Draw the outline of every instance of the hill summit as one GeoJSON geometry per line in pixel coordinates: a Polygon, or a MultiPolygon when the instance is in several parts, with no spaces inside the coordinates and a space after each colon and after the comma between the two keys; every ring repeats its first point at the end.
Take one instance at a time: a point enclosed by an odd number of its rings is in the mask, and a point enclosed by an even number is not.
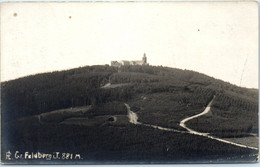
{"type": "Polygon", "coordinates": [[[242,137],[258,136],[258,90],[239,87],[197,72],[160,66],[132,65],[124,65],[119,67],[106,65],[104,66],[89,66],[63,71],[34,75],[2,83],[1,87],[2,95],[1,99],[2,123],[3,134],[7,134],[3,140],[2,155],[10,149],[28,151],[47,150],[51,152],[59,150],[66,151],[81,152],[86,161],[98,156],[101,160],[133,160],[137,161],[152,160],[184,160],[198,158],[213,160],[234,156],[234,152],[250,158],[254,158],[250,149],[246,146],[240,147],[226,143],[221,140],[211,140],[217,138],[225,138],[238,139],[242,137]],[[199,132],[203,136],[191,134],[190,129],[199,132]],[[209,134],[215,137],[209,138],[204,138],[209,134]],[[204,109],[206,114],[200,114],[204,109]],[[38,130],[44,127],[44,131],[38,130]]]}

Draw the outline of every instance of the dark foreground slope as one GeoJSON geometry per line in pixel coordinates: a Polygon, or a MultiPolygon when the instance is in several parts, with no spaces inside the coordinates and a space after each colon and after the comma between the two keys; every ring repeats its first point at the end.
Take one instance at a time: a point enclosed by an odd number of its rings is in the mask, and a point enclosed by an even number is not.
{"type": "MultiPolygon", "coordinates": [[[[209,139],[204,137],[187,134],[168,132],[129,123],[124,103],[128,103],[133,111],[137,113],[141,122],[186,131],[178,125],[182,119],[202,112],[214,95],[216,95],[211,114],[190,121],[187,125],[199,131],[210,133],[216,136],[233,137],[240,137],[258,134],[258,90],[238,87],[196,72],[163,67],[143,66],[126,66],[119,69],[108,66],[90,66],[64,71],[36,75],[1,83],[2,139],[2,160],[9,162],[17,161],[26,163],[28,159],[14,157],[11,161],[6,160],[6,152],[10,151],[14,154],[17,150],[24,155],[24,152],[41,152],[50,153],[54,152],[80,154],[82,159],[77,162],[127,162],[183,162],[187,160],[199,162],[206,160],[206,162],[223,162],[231,160],[248,161],[255,161],[257,151],[239,147],[209,139]],[[115,86],[101,88],[108,83],[115,86]]],[[[61,156],[56,162],[65,162],[61,156]]],[[[33,163],[38,160],[28,160],[33,163]]],[[[46,163],[51,161],[41,160],[46,163]]],[[[68,162],[73,161],[68,158],[68,162]]]]}

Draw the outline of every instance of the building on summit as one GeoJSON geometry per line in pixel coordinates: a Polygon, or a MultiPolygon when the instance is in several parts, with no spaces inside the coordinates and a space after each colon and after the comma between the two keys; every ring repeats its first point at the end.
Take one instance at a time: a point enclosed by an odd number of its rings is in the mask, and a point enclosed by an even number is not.
{"type": "Polygon", "coordinates": [[[111,66],[118,67],[124,66],[135,65],[149,65],[147,62],[147,58],[145,52],[142,59],[142,60],[129,61],[127,60],[122,60],[118,62],[119,61],[111,61],[111,66]]]}

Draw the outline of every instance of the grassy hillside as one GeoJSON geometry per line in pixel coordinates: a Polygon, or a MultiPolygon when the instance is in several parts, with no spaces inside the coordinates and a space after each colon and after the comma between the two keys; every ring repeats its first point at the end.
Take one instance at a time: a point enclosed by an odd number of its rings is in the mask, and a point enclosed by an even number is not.
{"type": "Polygon", "coordinates": [[[258,90],[242,88],[193,71],[165,67],[145,66],[123,66],[119,71],[116,67],[104,66],[88,66],[80,68],[56,72],[35,75],[1,83],[1,102],[2,130],[4,146],[3,153],[8,149],[33,150],[49,150],[78,151],[91,159],[99,157],[110,161],[131,159],[136,160],[174,160],[195,160],[201,157],[211,160],[224,158],[228,156],[251,154],[249,150],[231,146],[197,136],[167,132],[163,132],[145,127],[130,125],[127,119],[124,103],[128,103],[134,111],[138,114],[140,122],[182,130],[185,130],[178,125],[182,119],[202,112],[215,94],[216,98],[213,102],[211,113],[187,122],[187,126],[199,131],[211,133],[216,136],[227,137],[237,137],[245,136],[258,132],[258,90]],[[102,89],[108,83],[120,85],[113,88],[102,89]],[[169,152],[164,152],[168,146],[174,149],[169,152]],[[39,131],[43,125],[46,131],[39,131]],[[106,158],[107,151],[111,156],[106,158]],[[207,143],[201,146],[199,142],[207,143]],[[69,147],[66,150],[63,146],[69,147]],[[153,138],[157,136],[161,139],[153,138]]]}

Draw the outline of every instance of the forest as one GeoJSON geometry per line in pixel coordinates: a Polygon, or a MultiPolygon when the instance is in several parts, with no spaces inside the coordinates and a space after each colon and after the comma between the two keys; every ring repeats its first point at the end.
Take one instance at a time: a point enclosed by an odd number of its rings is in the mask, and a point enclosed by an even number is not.
{"type": "Polygon", "coordinates": [[[236,86],[193,71],[175,69],[166,67],[146,66],[130,66],[122,67],[121,72],[117,72],[117,68],[108,66],[88,66],[80,68],[64,71],[40,74],[26,77],[1,83],[1,99],[3,116],[6,116],[5,121],[16,119],[25,116],[38,114],[58,109],[79,106],[103,103],[115,100],[125,100],[130,99],[130,96],[140,93],[171,92],[178,90],[190,91],[191,92],[197,89],[196,94],[202,89],[207,89],[207,91],[220,93],[224,92],[234,98],[241,98],[242,101],[245,96],[250,103],[248,104],[240,104],[243,106],[254,106],[254,110],[257,108],[258,90],[242,88],[236,86]],[[123,87],[119,89],[107,90],[100,89],[101,86],[108,82],[111,77],[111,83],[134,83],[134,85],[123,87]],[[13,113],[11,114],[4,114],[6,113],[13,113]]]}
{"type": "MultiPolygon", "coordinates": [[[[67,70],[29,76],[1,83],[1,108],[3,141],[5,146],[2,150],[2,154],[7,149],[55,151],[55,150],[81,152],[87,160],[104,160],[114,162],[132,160],[143,160],[149,162],[153,160],[159,162],[164,160],[171,161],[197,160],[203,157],[208,160],[220,160],[227,161],[227,156],[243,155],[248,159],[253,150],[245,149],[196,136],[161,131],[145,127],[132,125],[123,121],[116,126],[109,123],[92,126],[59,124],[67,119],[81,116],[86,120],[94,119],[100,121],[116,116],[125,119],[127,113],[124,103],[128,103],[139,116],[139,122],[183,130],[179,125],[180,120],[202,112],[215,94],[216,97],[212,105],[212,114],[203,116],[190,121],[186,124],[196,130],[207,132],[220,137],[231,137],[246,136],[252,133],[258,134],[258,90],[244,88],[192,71],[159,66],[122,66],[120,69],[116,67],[96,65],[67,70]],[[68,114],[63,116],[52,114],[64,109],[66,114],[67,110],[86,106],[90,106],[83,115],[68,114]],[[42,124],[37,121],[39,115],[45,114],[52,113],[50,117],[44,119],[51,119],[43,126],[48,130],[40,131],[42,124]],[[124,86],[108,89],[101,88],[108,83],[115,84],[125,83],[124,86]],[[58,120],[58,124],[53,122],[58,120]]],[[[236,157],[241,160],[241,156],[236,157]]]]}

